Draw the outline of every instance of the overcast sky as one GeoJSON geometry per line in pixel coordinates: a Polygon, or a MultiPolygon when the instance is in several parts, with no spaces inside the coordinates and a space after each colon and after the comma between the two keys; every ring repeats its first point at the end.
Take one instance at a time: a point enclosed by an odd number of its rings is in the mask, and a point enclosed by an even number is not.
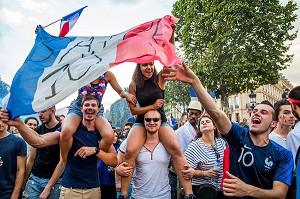
{"type": "MultiPolygon", "coordinates": [[[[158,18],[171,13],[172,7],[175,0],[100,0],[102,1],[88,0],[83,1],[75,0],[0,0],[0,47],[1,51],[0,56],[0,74],[3,81],[10,84],[16,72],[22,65],[33,46],[35,37],[34,31],[37,24],[44,26],[86,5],[89,5],[82,13],[79,19],[73,28],[68,34],[68,36],[101,36],[117,34],[142,23],[158,18]]],[[[293,43],[290,50],[295,54],[293,63],[288,69],[282,72],[294,85],[300,85],[300,33],[298,33],[298,38],[293,43]]],[[[120,83],[121,87],[128,87],[135,64],[129,63],[117,66],[111,69],[120,83]]],[[[109,109],[109,105],[119,98],[110,86],[104,96],[103,102],[105,109],[109,109]]],[[[59,22],[44,29],[52,35],[58,35],[60,23],[59,22]]],[[[58,108],[68,105],[72,99],[76,97],[76,94],[72,94],[69,98],[58,104],[58,108]]],[[[294,26],[300,28],[300,22],[299,18],[300,12],[298,9],[298,19],[294,26]]]]}

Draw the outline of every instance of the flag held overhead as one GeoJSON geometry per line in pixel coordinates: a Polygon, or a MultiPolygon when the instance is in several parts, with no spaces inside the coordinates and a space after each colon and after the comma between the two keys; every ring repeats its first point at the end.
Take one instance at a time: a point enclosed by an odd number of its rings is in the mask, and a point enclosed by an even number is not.
{"type": "Polygon", "coordinates": [[[59,36],[62,37],[64,37],[73,27],[77,21],[82,12],[87,6],[84,7],[68,15],[63,17],[61,20],[60,28],[60,32],[59,36]]]}
{"type": "Polygon", "coordinates": [[[172,35],[172,30],[171,26],[179,20],[172,16],[165,16],[165,17],[151,21],[130,29],[121,33],[109,36],[71,37],[56,37],[49,34],[40,26],[36,37],[35,43],[30,53],[22,66],[16,74],[13,80],[10,92],[10,97],[6,108],[10,111],[13,118],[22,115],[27,115],[44,110],[56,104],[83,86],[96,79],[110,68],[120,63],[129,62],[143,63],[157,60],[166,66],[176,65],[181,63],[181,59],[176,56],[174,47],[169,41],[172,35]],[[142,41],[143,46],[139,46],[142,41]]]}

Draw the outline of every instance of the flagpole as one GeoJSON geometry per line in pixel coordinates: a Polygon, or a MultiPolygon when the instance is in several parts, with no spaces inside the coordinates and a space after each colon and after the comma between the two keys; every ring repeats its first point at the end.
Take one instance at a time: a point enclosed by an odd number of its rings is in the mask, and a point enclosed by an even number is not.
{"type": "Polygon", "coordinates": [[[62,20],[60,19],[57,20],[43,27],[44,28],[45,28],[51,25],[60,21],[62,20]]]}

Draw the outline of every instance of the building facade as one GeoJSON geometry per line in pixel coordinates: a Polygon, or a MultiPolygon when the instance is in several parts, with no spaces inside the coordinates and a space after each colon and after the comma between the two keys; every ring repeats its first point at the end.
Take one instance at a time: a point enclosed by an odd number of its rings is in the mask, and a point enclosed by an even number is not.
{"type": "MultiPolygon", "coordinates": [[[[265,85],[260,87],[254,91],[253,92],[256,96],[256,97],[255,101],[250,101],[250,92],[241,94],[231,95],[228,99],[228,117],[229,117],[231,121],[239,123],[240,122],[245,118],[246,118],[248,122],[252,111],[252,108],[258,103],[259,103],[264,100],[268,100],[273,104],[277,101],[282,99],[285,88],[286,89],[292,90],[293,86],[282,74],[277,84],[271,85],[265,85]]],[[[221,103],[219,99],[215,101],[218,105],[220,109],[221,107],[221,103]]]]}

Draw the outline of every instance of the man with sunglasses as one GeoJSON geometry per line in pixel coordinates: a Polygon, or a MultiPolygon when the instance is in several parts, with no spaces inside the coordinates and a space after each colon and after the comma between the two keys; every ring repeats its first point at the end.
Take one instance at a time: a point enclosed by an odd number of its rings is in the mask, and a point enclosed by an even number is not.
{"type": "MultiPolygon", "coordinates": [[[[133,181],[131,197],[134,198],[151,198],[162,199],[171,198],[170,186],[168,182],[168,167],[170,160],[170,156],[162,144],[159,139],[158,130],[160,126],[161,122],[161,118],[160,113],[156,110],[151,110],[146,113],[144,118],[144,122],[147,136],[143,147],[138,155],[136,160],[135,173],[133,176],[133,181]]],[[[126,139],[121,145],[119,149],[121,153],[125,154],[127,141],[126,139]]],[[[124,170],[132,169],[132,167],[123,167],[124,170]]],[[[122,173],[119,173],[117,168],[118,175],[122,173]]]]}
{"type": "MultiPolygon", "coordinates": [[[[188,108],[187,109],[187,122],[182,126],[176,130],[176,132],[179,144],[183,152],[183,154],[188,147],[188,146],[191,142],[196,140],[198,134],[197,134],[199,119],[202,111],[201,110],[201,106],[200,102],[196,100],[192,100],[189,104],[188,108]]],[[[177,176],[173,168],[171,168],[169,174],[169,183],[170,181],[172,199],[177,199],[177,176]]]]}

